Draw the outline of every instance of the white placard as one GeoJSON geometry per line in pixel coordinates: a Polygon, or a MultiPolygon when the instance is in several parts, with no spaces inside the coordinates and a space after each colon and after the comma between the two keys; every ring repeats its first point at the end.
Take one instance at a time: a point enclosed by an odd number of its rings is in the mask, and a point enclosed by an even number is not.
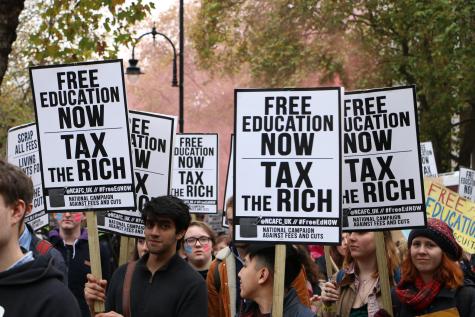
{"type": "Polygon", "coordinates": [[[46,211],[62,212],[67,211],[91,211],[95,210],[136,209],[127,114],[127,106],[124,85],[122,60],[91,62],[66,65],[43,66],[30,68],[30,76],[34,102],[40,150],[41,167],[46,211]]]}
{"type": "Polygon", "coordinates": [[[437,169],[434,152],[433,149],[432,142],[428,141],[430,142],[424,142],[420,143],[422,167],[423,175],[429,177],[437,177],[438,175],[437,169]]]}
{"type": "Polygon", "coordinates": [[[234,204],[234,241],[251,241],[283,243],[293,243],[336,244],[340,243],[341,195],[341,153],[340,112],[342,88],[328,88],[300,89],[235,89],[234,204]]]}
{"type": "Polygon", "coordinates": [[[470,200],[475,201],[475,189],[474,191],[475,184],[475,171],[467,168],[461,167],[459,170],[459,186],[458,190],[460,195],[465,198],[470,200]]]}
{"type": "Polygon", "coordinates": [[[137,203],[137,209],[134,211],[109,211],[102,215],[98,216],[98,228],[102,230],[118,233],[122,235],[138,237],[143,237],[143,233],[144,225],[141,216],[141,211],[144,205],[152,198],[169,194],[171,186],[171,175],[173,152],[175,136],[175,117],[146,112],[136,111],[129,111],[129,122],[131,135],[132,151],[132,155],[134,166],[135,188],[137,203]]]}
{"type": "Polygon", "coordinates": [[[345,93],[343,128],[343,205],[344,213],[343,230],[380,230],[401,229],[425,226],[425,210],[416,111],[415,88],[410,86],[345,93]]]}
{"type": "Polygon", "coordinates": [[[190,213],[217,213],[218,159],[218,134],[178,134],[174,150],[173,177],[172,195],[181,198],[190,208],[190,213]]]}
{"type": "Polygon", "coordinates": [[[8,162],[19,167],[29,176],[30,176],[33,183],[34,191],[33,199],[32,203],[33,205],[31,213],[25,217],[25,222],[29,224],[35,231],[47,225],[48,225],[48,216],[45,212],[43,202],[43,194],[41,177],[39,151],[36,127],[37,126],[33,123],[23,125],[12,128],[8,131],[8,145],[7,152],[8,162]]]}

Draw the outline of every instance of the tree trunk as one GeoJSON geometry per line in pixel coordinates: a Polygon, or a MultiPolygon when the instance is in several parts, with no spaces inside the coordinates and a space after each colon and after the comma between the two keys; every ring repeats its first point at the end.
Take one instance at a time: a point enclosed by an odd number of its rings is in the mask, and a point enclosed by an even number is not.
{"type": "Polygon", "coordinates": [[[12,45],[16,38],[16,31],[19,21],[19,16],[24,7],[24,0],[0,0],[0,87],[7,69],[8,61],[8,57],[11,51],[12,45]]]}

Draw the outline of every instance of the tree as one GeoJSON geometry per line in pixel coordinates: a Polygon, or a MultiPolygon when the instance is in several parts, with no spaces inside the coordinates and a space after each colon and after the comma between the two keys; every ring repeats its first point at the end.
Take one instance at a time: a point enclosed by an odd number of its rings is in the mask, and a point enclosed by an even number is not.
{"type": "MultiPolygon", "coordinates": [[[[40,1],[29,0],[24,3],[25,7],[19,19],[19,26],[14,25],[14,14],[18,22],[18,16],[23,7],[23,1],[4,1],[0,3],[1,15],[9,16],[10,20],[5,19],[8,23],[8,28],[0,25],[0,32],[6,32],[11,42],[17,39],[13,46],[13,51],[0,56],[0,79],[4,78],[0,91],[0,153],[5,153],[7,130],[13,126],[31,121],[34,117],[29,83],[28,66],[86,61],[93,59],[105,59],[116,58],[117,52],[120,46],[132,44],[133,39],[132,26],[146,17],[154,7],[153,0],[138,0],[129,3],[124,0],[88,0],[66,1],[62,0],[40,1]],[[5,66],[8,53],[10,57],[8,70],[2,72],[2,64],[5,57],[5,66]],[[22,5],[14,8],[15,2],[22,5]]],[[[2,50],[2,54],[8,52],[2,50]]]]}
{"type": "Polygon", "coordinates": [[[451,158],[461,165],[469,165],[469,152],[475,152],[475,107],[474,103],[475,87],[475,43],[474,39],[475,3],[461,0],[438,0],[427,2],[412,0],[361,0],[357,1],[331,0],[312,1],[308,0],[240,1],[203,0],[197,20],[193,26],[192,38],[197,49],[200,65],[205,68],[233,72],[248,67],[257,85],[290,86],[308,83],[307,77],[319,72],[321,81],[338,80],[348,89],[361,89],[382,86],[413,84],[417,85],[421,140],[431,140],[434,144],[439,171],[449,170],[451,158]],[[461,127],[461,142],[455,142],[451,136],[459,136],[452,121],[461,115],[464,123],[461,127]],[[459,155],[451,154],[454,148],[459,155]]]}
{"type": "Polygon", "coordinates": [[[0,3],[0,85],[2,84],[3,78],[7,68],[8,62],[8,57],[11,51],[11,47],[16,38],[16,29],[19,22],[18,18],[24,6],[24,0],[2,0],[0,3]]]}

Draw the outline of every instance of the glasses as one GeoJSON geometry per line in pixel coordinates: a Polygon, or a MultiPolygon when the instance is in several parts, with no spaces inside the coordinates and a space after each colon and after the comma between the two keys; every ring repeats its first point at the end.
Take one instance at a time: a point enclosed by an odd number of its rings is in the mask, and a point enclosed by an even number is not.
{"type": "Polygon", "coordinates": [[[202,237],[191,237],[187,238],[184,240],[187,245],[191,246],[195,246],[197,242],[198,241],[199,241],[201,245],[207,245],[210,241],[211,240],[210,238],[205,236],[200,236],[202,237]]]}

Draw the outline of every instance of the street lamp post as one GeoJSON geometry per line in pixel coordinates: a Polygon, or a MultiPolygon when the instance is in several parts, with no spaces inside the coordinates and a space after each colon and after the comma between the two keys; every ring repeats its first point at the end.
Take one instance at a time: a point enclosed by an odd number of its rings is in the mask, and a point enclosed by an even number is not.
{"type": "MultiPolygon", "coordinates": [[[[158,35],[164,38],[171,46],[173,50],[173,56],[172,83],[172,87],[179,87],[179,129],[180,133],[183,133],[183,122],[184,124],[183,115],[184,104],[183,91],[183,68],[182,53],[180,50],[180,72],[179,81],[177,78],[177,55],[176,49],[173,43],[169,37],[162,33],[156,31],[156,27],[153,27],[151,32],[147,32],[141,35],[136,39],[135,43],[132,48],[132,57],[129,61],[129,65],[126,70],[126,75],[138,75],[142,74],[142,73],[138,65],[138,61],[135,57],[135,47],[138,43],[143,37],[148,35],[152,35],[154,39],[158,35]]],[[[181,45],[181,39],[180,42],[181,45]]]]}

